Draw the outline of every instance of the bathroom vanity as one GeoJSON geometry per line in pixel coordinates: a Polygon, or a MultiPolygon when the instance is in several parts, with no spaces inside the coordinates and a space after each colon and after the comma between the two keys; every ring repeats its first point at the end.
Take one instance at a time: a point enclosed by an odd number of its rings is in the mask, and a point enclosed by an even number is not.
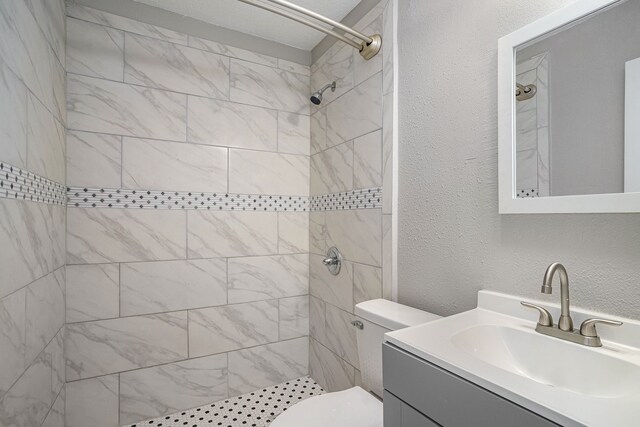
{"type": "Polygon", "coordinates": [[[520,427],[546,427],[558,425],[522,407],[435,365],[419,358],[387,342],[383,347],[384,373],[384,405],[385,427],[435,427],[439,426],[512,427],[516,425],[520,427]]]}
{"type": "MultiPolygon", "coordinates": [[[[625,427],[638,426],[640,411],[640,322],[576,308],[571,309],[572,320],[578,325],[595,317],[608,317],[624,323],[618,327],[599,326],[598,334],[602,341],[602,347],[592,347],[546,335],[536,330],[538,316],[528,308],[521,305],[522,298],[489,291],[479,291],[477,308],[463,313],[386,334],[383,349],[383,367],[385,427],[443,426],[448,427],[543,427],[554,426],[625,427]]],[[[561,305],[541,301],[532,301],[547,312],[552,319],[560,319],[561,305]]]]}

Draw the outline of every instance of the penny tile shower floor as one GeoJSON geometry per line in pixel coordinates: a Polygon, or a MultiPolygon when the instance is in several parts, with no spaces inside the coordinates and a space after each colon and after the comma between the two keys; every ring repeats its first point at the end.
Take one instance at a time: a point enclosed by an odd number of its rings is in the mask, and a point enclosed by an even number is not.
{"type": "Polygon", "coordinates": [[[131,424],[124,427],[202,427],[206,426],[235,427],[262,427],[267,426],[281,413],[294,404],[310,397],[324,393],[323,389],[310,377],[303,377],[260,390],[220,401],[214,403],[162,417],[131,424]]]}

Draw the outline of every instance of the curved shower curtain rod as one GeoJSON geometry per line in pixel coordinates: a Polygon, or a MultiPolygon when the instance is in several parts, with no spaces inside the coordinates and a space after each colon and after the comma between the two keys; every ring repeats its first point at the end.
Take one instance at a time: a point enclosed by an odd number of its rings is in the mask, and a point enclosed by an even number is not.
{"type": "Polygon", "coordinates": [[[374,57],[380,50],[382,43],[382,37],[378,34],[367,36],[341,23],[325,17],[317,13],[284,0],[265,0],[271,3],[274,3],[283,7],[281,8],[259,0],[238,0],[244,3],[272,12],[303,24],[329,35],[357,49],[360,53],[362,57],[368,60],[374,57]],[[341,30],[361,40],[361,43],[357,42],[334,30],[322,26],[317,23],[283,8],[290,9],[341,30]]]}

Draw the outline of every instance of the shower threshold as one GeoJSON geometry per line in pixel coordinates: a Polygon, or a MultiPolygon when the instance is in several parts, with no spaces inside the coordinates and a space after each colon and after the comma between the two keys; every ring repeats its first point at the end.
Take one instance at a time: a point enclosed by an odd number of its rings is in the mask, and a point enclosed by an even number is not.
{"type": "Polygon", "coordinates": [[[208,426],[229,427],[262,427],[267,426],[281,413],[294,404],[310,397],[324,393],[323,389],[310,377],[306,376],[262,389],[195,408],[148,420],[127,425],[123,427],[200,427],[208,426]]]}

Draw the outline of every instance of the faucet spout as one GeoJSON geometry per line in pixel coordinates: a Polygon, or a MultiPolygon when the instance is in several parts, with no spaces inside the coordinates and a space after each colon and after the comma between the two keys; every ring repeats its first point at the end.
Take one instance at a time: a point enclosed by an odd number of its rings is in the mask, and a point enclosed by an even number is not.
{"type": "Polygon", "coordinates": [[[547,294],[552,294],[552,286],[553,278],[557,272],[560,278],[561,292],[561,315],[558,324],[558,328],[563,331],[573,331],[573,323],[570,314],[569,280],[567,272],[564,266],[559,263],[552,263],[547,269],[544,276],[541,292],[547,294]]]}

